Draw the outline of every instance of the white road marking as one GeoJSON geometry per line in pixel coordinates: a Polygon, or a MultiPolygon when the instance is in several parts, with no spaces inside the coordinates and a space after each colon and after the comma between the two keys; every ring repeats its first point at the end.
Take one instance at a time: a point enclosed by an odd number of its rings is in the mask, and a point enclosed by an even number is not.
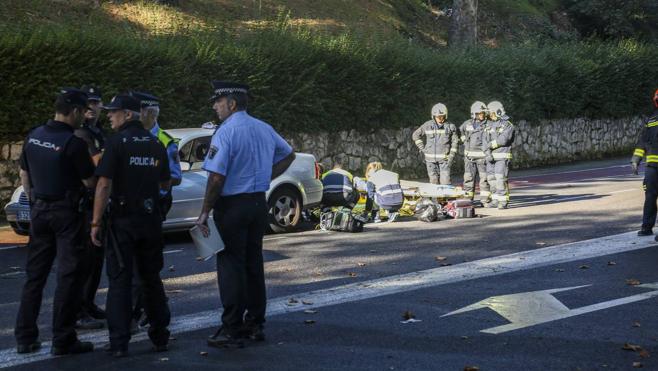
{"type": "Polygon", "coordinates": [[[163,254],[168,254],[181,252],[184,250],[182,249],[174,249],[176,250],[171,250],[163,251],[163,254]]]}
{"type": "MultiPolygon", "coordinates": [[[[573,261],[638,250],[657,245],[651,237],[638,237],[634,231],[621,234],[527,251],[448,266],[392,276],[385,278],[349,284],[330,288],[270,299],[268,303],[267,315],[272,316],[373,298],[447,284],[493,276],[573,261]],[[297,303],[289,303],[291,297],[297,298],[297,303]]],[[[217,309],[172,318],[170,330],[173,334],[194,331],[218,326],[221,310],[217,309]]],[[[44,342],[43,347],[40,351],[27,355],[18,355],[13,348],[0,350],[0,368],[9,367],[36,362],[51,358],[49,352],[50,342],[44,342]]],[[[107,331],[96,331],[81,335],[80,340],[91,341],[98,347],[107,342],[107,331]]],[[[135,341],[147,340],[147,334],[141,333],[132,338],[135,341]]]]}
{"type": "MultiPolygon", "coordinates": [[[[440,317],[445,317],[485,308],[491,309],[509,321],[511,323],[482,330],[480,332],[492,334],[498,334],[559,320],[613,307],[648,299],[658,296],[658,290],[652,291],[577,308],[570,309],[552,295],[554,293],[583,288],[591,285],[578,286],[520,293],[490,297],[481,301],[446,314],[440,317]]],[[[652,283],[637,286],[647,288],[658,288],[658,283],[652,283]]]]}
{"type": "Polygon", "coordinates": [[[9,250],[14,249],[25,246],[23,245],[12,245],[14,246],[10,246],[0,247],[0,251],[5,250],[9,250]]]}

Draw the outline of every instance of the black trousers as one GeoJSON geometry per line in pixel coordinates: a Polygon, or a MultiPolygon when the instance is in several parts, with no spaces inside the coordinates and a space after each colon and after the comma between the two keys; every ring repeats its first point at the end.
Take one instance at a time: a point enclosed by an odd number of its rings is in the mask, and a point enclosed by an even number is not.
{"type": "Polygon", "coordinates": [[[91,310],[96,306],[95,301],[96,294],[99,286],[102,274],[105,253],[103,246],[99,247],[92,244],[89,236],[90,232],[91,214],[89,210],[84,223],[84,243],[88,248],[84,261],[84,276],[82,298],[82,305],[81,312],[85,313],[91,310]]]}
{"type": "Polygon", "coordinates": [[[52,346],[65,347],[77,341],[77,337],[74,327],[81,303],[80,298],[83,279],[82,263],[85,252],[83,246],[83,222],[81,214],[77,210],[77,206],[66,200],[51,202],[36,200],[31,209],[30,237],[26,268],[27,279],[22,290],[21,301],[15,328],[15,336],[18,344],[29,344],[38,339],[39,333],[37,322],[42,301],[43,289],[56,256],[58,260],[56,279],[56,287],[53,304],[53,318],[52,325],[53,337],[52,346]]]}
{"type": "Polygon", "coordinates": [[[643,213],[642,230],[648,230],[653,228],[656,222],[658,191],[658,168],[651,166],[647,166],[645,170],[645,175],[643,183],[643,187],[645,191],[645,199],[643,213]]]}
{"type": "Polygon", "coordinates": [[[263,259],[262,255],[263,237],[267,222],[267,205],[264,193],[252,193],[225,197],[221,197],[214,209],[214,220],[225,244],[225,250],[217,254],[217,266],[219,290],[223,307],[222,324],[230,332],[237,331],[245,321],[255,324],[261,324],[265,322],[266,303],[266,294],[263,259]]]}
{"type": "Polygon", "coordinates": [[[148,332],[149,337],[154,344],[163,345],[168,343],[169,333],[167,327],[170,322],[170,311],[166,300],[163,284],[159,274],[163,266],[161,219],[159,215],[154,214],[149,216],[128,216],[112,218],[112,230],[117,238],[115,245],[109,235],[111,231],[107,231],[108,236],[106,250],[106,268],[109,281],[109,287],[106,307],[107,319],[111,345],[112,349],[126,349],[130,338],[130,325],[132,318],[132,290],[133,274],[137,273],[141,286],[144,309],[150,321],[150,326],[148,332]]]}

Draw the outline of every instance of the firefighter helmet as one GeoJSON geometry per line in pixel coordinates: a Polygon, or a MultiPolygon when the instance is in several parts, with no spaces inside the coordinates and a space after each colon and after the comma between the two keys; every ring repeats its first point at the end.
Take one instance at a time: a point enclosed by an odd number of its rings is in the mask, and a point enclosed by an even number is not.
{"type": "Polygon", "coordinates": [[[477,101],[472,104],[470,108],[471,118],[475,118],[476,114],[483,112],[486,114],[488,110],[487,106],[484,102],[478,101],[477,101]]]}
{"type": "Polygon", "coordinates": [[[491,113],[495,113],[497,117],[501,117],[505,115],[505,111],[503,106],[501,102],[497,101],[491,101],[487,106],[489,112],[491,113]]]}
{"type": "Polygon", "coordinates": [[[655,92],[653,99],[654,104],[657,109],[658,107],[658,88],[655,92]]]}
{"type": "Polygon", "coordinates": [[[437,103],[432,107],[431,112],[432,117],[440,116],[444,116],[447,118],[448,113],[448,109],[445,105],[441,103],[437,103]]]}

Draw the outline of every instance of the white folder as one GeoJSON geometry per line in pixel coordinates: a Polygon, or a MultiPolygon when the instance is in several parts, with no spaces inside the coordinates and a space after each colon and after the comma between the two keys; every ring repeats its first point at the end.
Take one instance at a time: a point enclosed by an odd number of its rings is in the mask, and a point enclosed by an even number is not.
{"type": "Polygon", "coordinates": [[[209,219],[208,223],[209,231],[209,236],[205,238],[198,226],[194,226],[189,231],[196,248],[198,257],[204,261],[208,260],[218,253],[224,250],[225,246],[223,241],[217,229],[213,220],[209,219]]]}

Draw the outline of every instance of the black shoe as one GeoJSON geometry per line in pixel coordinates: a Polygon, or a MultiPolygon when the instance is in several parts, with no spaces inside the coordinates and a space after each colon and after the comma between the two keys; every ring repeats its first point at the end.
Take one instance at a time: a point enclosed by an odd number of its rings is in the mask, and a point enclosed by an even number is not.
{"type": "Polygon", "coordinates": [[[245,323],[245,324],[240,331],[240,336],[244,338],[248,339],[252,341],[264,341],[265,339],[264,328],[262,324],[245,323]]]}
{"type": "Polygon", "coordinates": [[[77,321],[74,328],[82,330],[91,330],[102,329],[104,326],[104,322],[93,318],[89,315],[85,314],[77,321]]]}
{"type": "Polygon", "coordinates": [[[244,344],[237,333],[238,332],[230,332],[226,330],[224,326],[221,326],[214,335],[208,338],[207,342],[208,346],[219,348],[236,347],[240,348],[244,347],[244,344]]]}
{"type": "Polygon", "coordinates": [[[41,348],[41,342],[37,340],[32,343],[28,344],[18,344],[17,347],[17,353],[22,354],[31,353],[35,352],[41,348]]]}
{"type": "Polygon", "coordinates": [[[106,312],[95,305],[92,305],[91,308],[86,309],[87,314],[91,317],[98,320],[103,320],[107,319],[106,312]]]}
{"type": "Polygon", "coordinates": [[[91,342],[82,342],[78,340],[74,343],[68,346],[60,347],[56,346],[52,346],[51,350],[51,354],[57,356],[72,354],[77,354],[91,352],[95,349],[91,342]]]}
{"type": "Polygon", "coordinates": [[[636,233],[638,234],[636,235],[641,236],[648,236],[653,235],[652,229],[642,229],[636,233]]]}

